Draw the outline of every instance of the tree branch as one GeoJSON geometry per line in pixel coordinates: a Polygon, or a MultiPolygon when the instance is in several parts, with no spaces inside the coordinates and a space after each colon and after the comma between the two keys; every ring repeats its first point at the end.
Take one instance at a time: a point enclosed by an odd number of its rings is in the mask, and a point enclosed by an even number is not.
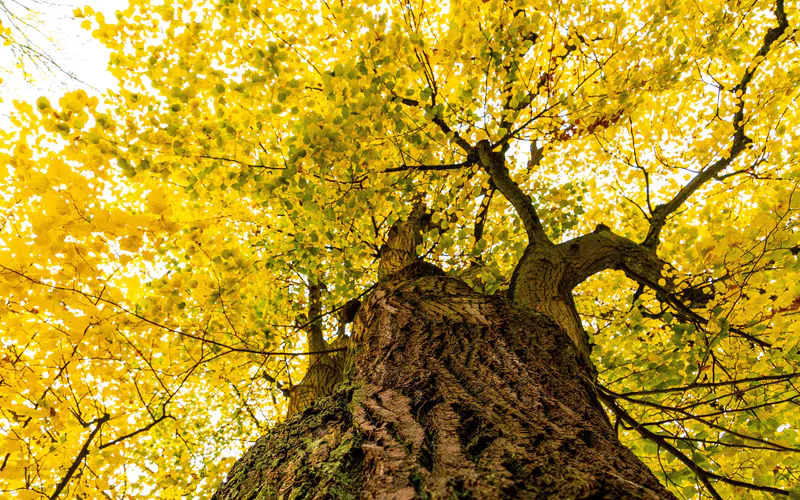
{"type": "MultiPolygon", "coordinates": [[[[678,311],[686,316],[699,326],[707,324],[709,320],[700,315],[687,306],[666,287],[659,285],[657,281],[652,281],[649,277],[637,274],[633,269],[621,269],[632,279],[656,291],[664,300],[678,311]]],[[[729,326],[728,331],[735,335],[763,348],[772,348],[772,344],[747,333],[740,328],[729,326]]]]}
{"type": "Polygon", "coordinates": [[[193,155],[194,157],[199,158],[212,160],[223,161],[233,163],[246,167],[256,169],[268,170],[273,171],[282,171],[286,169],[282,167],[271,167],[263,165],[252,164],[231,158],[208,155],[193,155]]]}
{"type": "Polygon", "coordinates": [[[505,164],[504,151],[493,152],[491,143],[485,139],[479,142],[475,147],[480,163],[490,176],[492,181],[496,187],[512,205],[520,218],[526,231],[530,245],[537,244],[552,246],[553,244],[546,235],[540,220],[536,212],[530,197],[522,191],[520,187],[510,178],[509,171],[505,164]]]}
{"type": "MultiPolygon", "coordinates": [[[[614,234],[607,226],[600,225],[594,232],[557,245],[572,267],[572,273],[564,285],[572,289],[591,276],[606,269],[621,270],[632,280],[655,291],[661,299],[702,329],[709,320],[694,311],[674,294],[669,280],[663,285],[658,282],[662,279],[666,279],[661,272],[666,263],[657,256],[655,249],[643,244],[638,244],[627,238],[614,234]]],[[[735,335],[763,348],[772,348],[771,344],[752,335],[737,327],[729,326],[728,331],[735,335]]]]}
{"type": "Polygon", "coordinates": [[[694,472],[715,499],[722,500],[722,498],[711,483],[711,479],[734,486],[769,492],[775,494],[788,496],[790,492],[777,488],[757,485],[733,479],[717,474],[708,471],[699,466],[691,459],[672,444],[664,437],[648,429],[641,424],[617,404],[614,397],[607,393],[601,387],[598,393],[599,399],[622,421],[635,430],[645,439],[655,443],[666,450],[694,472]]]}
{"type": "Polygon", "coordinates": [[[696,191],[732,163],[735,158],[742,152],[751,141],[742,132],[741,139],[735,138],[728,157],[716,161],[713,165],[699,173],[694,177],[666,204],[657,205],[653,211],[650,220],[650,226],[642,246],[653,249],[657,248],[660,242],[660,233],[666,223],[667,217],[678,210],[683,203],[696,191]]]}
{"type": "Polygon", "coordinates": [[[477,215],[475,219],[475,224],[473,234],[476,245],[482,238],[492,198],[496,190],[493,181],[490,180],[490,186],[487,192],[485,192],[477,215]]]}
{"type": "Polygon", "coordinates": [[[718,419],[709,419],[693,413],[685,409],[668,406],[642,399],[633,398],[623,394],[617,393],[605,387],[598,386],[600,390],[610,397],[616,399],[623,399],[633,404],[655,409],[656,410],[668,414],[676,414],[681,415],[686,418],[675,417],[674,420],[692,420],[710,428],[715,429],[751,442],[760,443],[785,452],[792,452],[796,453],[800,450],[787,446],[785,446],[765,438],[764,439],[750,435],[716,423],[718,419]]]}
{"type": "Polygon", "coordinates": [[[99,446],[98,449],[103,449],[114,445],[122,441],[130,438],[134,436],[143,432],[146,432],[156,425],[165,419],[169,419],[176,420],[172,415],[165,414],[158,418],[154,420],[149,424],[141,428],[119,437],[109,442],[99,446]]]}
{"type": "Polygon", "coordinates": [[[629,278],[641,283],[643,276],[648,283],[657,284],[661,277],[661,271],[665,263],[656,255],[655,251],[622,236],[615,234],[607,226],[599,225],[594,232],[573,239],[558,245],[563,251],[574,271],[573,282],[569,284],[570,290],[591,276],[606,269],[623,270],[629,278]]]}
{"type": "Polygon", "coordinates": [[[53,500],[57,499],[68,483],[78,468],[89,452],[89,446],[101,428],[103,424],[109,421],[111,417],[107,412],[104,415],[95,421],[96,425],[88,437],[79,453],[71,465],[66,474],[59,483],[54,491],[49,498],[53,500]]]}
{"type": "Polygon", "coordinates": [[[740,81],[731,90],[736,96],[738,103],[738,109],[733,118],[734,133],[732,142],[726,158],[721,158],[692,178],[668,203],[656,206],[650,219],[650,227],[643,243],[645,247],[656,249],[660,242],[660,233],[666,223],[666,219],[672,214],[693,194],[703,185],[716,176],[733,162],[738,156],[753,141],[745,135],[744,104],[744,96],[748,89],[748,85],[754,76],[761,60],[766,57],[773,45],[789,27],[788,21],[784,9],[784,0],[776,0],[774,13],[778,22],[777,26],[769,29],[765,35],[764,39],[751,64],[746,70],[740,81]]]}
{"type": "Polygon", "coordinates": [[[403,165],[399,167],[394,167],[386,169],[381,172],[385,173],[408,171],[435,171],[458,170],[472,165],[475,163],[471,161],[461,162],[461,163],[437,165],[403,165]]]}
{"type": "Polygon", "coordinates": [[[696,382],[688,385],[662,389],[655,389],[620,393],[621,395],[628,396],[662,394],[674,392],[684,392],[692,389],[701,388],[714,388],[747,383],[769,381],[774,383],[785,382],[800,377],[800,373],[791,373],[783,375],[772,375],[746,378],[735,380],[730,380],[718,382],[696,382]]]}
{"type": "Polygon", "coordinates": [[[452,130],[441,117],[434,117],[431,121],[435,124],[447,135],[452,135],[453,139],[456,144],[460,146],[463,151],[468,153],[472,148],[471,144],[465,139],[458,134],[458,132],[452,130]]]}
{"type": "MultiPolygon", "coordinates": [[[[322,300],[321,302],[322,291],[326,289],[325,285],[315,278],[312,277],[308,287],[308,312],[307,316],[309,323],[306,329],[307,339],[307,344],[309,351],[323,351],[327,349],[327,344],[324,339],[323,332],[322,313],[322,300]],[[319,318],[315,320],[310,318],[319,318]]],[[[311,362],[314,362],[321,356],[317,355],[311,355],[311,362]]]]}

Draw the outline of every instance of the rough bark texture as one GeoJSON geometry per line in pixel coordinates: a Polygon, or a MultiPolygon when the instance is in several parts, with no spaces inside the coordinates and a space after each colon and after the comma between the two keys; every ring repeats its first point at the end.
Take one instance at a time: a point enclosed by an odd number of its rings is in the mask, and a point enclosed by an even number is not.
{"type": "Polygon", "coordinates": [[[591,349],[588,336],[584,330],[573,299],[572,290],[590,276],[607,269],[623,270],[629,278],[655,289],[664,288],[657,285],[664,265],[655,252],[626,238],[615,234],[609,229],[601,226],[594,232],[557,245],[530,243],[514,271],[509,290],[509,298],[516,304],[526,309],[534,310],[550,318],[564,330],[572,341],[582,358],[585,366],[591,367],[591,349]]]}
{"type": "Polygon", "coordinates": [[[351,383],[298,414],[260,439],[231,470],[227,481],[214,495],[213,499],[302,498],[672,498],[652,474],[629,450],[619,443],[597,399],[591,379],[566,333],[545,316],[524,312],[502,297],[477,294],[461,281],[443,276],[435,267],[419,263],[384,281],[367,299],[356,317],[351,383]]]}
{"type": "Polygon", "coordinates": [[[539,312],[552,320],[565,332],[581,357],[583,366],[591,367],[590,359],[591,349],[588,336],[584,330],[573,299],[572,293],[575,271],[558,246],[539,247],[529,245],[513,274],[509,290],[509,298],[523,308],[539,312]]]}

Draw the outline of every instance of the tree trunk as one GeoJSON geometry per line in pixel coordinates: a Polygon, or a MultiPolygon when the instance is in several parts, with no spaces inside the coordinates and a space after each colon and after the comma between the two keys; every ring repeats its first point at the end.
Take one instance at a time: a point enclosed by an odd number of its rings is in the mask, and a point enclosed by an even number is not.
{"type": "Polygon", "coordinates": [[[522,311],[503,297],[482,295],[430,265],[419,262],[384,280],[364,303],[356,318],[349,384],[270,431],[236,463],[213,499],[298,498],[562,498],[673,498],[643,464],[619,442],[596,396],[590,374],[565,332],[546,316],[522,311]]]}

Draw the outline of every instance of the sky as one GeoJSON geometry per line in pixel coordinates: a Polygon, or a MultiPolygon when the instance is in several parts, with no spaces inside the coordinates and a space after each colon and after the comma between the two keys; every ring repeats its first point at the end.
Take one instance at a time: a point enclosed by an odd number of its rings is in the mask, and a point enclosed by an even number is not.
{"type": "Polygon", "coordinates": [[[92,38],[90,33],[80,27],[81,19],[74,18],[73,9],[89,5],[96,11],[103,13],[106,19],[113,20],[116,11],[126,8],[127,0],[54,0],[7,0],[0,2],[0,22],[7,26],[11,23],[7,14],[2,11],[6,9],[16,17],[15,21],[23,30],[26,36],[58,64],[61,69],[51,68],[51,71],[43,71],[30,61],[25,61],[23,69],[16,67],[14,56],[10,47],[0,44],[0,95],[0,127],[8,123],[14,100],[21,100],[33,103],[40,96],[45,96],[54,102],[66,91],[81,88],[92,94],[98,94],[114,84],[114,79],[106,70],[109,53],[100,42],[92,38]],[[25,72],[30,74],[26,79],[25,72]]]}

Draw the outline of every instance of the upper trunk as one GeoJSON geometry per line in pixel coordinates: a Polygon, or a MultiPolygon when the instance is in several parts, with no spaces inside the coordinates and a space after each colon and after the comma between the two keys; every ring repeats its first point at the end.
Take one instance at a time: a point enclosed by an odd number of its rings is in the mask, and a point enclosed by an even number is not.
{"type": "Polygon", "coordinates": [[[382,282],[364,303],[356,318],[349,386],[318,402],[261,438],[231,470],[228,481],[216,492],[214,499],[359,497],[374,498],[671,498],[650,471],[618,441],[598,401],[590,374],[566,333],[546,317],[519,309],[501,297],[478,294],[461,281],[444,276],[436,267],[418,263],[382,282]]]}

